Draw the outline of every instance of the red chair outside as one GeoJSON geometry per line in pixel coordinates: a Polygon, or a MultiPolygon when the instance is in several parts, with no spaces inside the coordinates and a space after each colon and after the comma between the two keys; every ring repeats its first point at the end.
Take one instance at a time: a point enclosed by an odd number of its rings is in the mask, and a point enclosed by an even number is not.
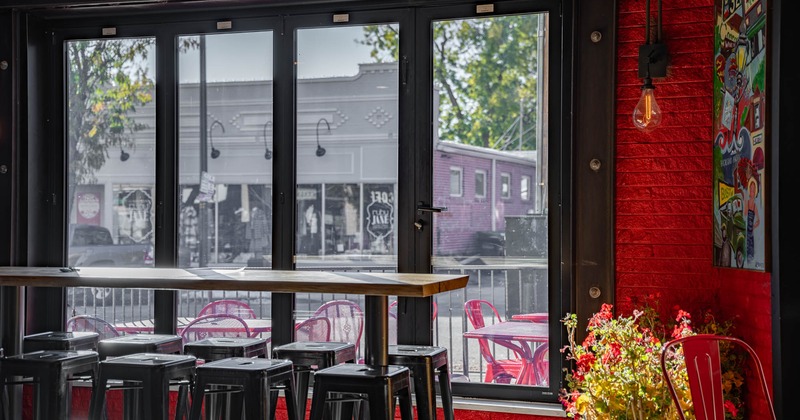
{"type": "Polygon", "coordinates": [[[295,329],[295,341],[302,342],[326,342],[330,341],[330,336],[331,328],[329,320],[323,317],[313,317],[296,324],[295,329]]]}
{"type": "Polygon", "coordinates": [[[254,311],[247,303],[238,300],[224,299],[222,300],[212,301],[203,307],[198,314],[198,317],[211,314],[231,314],[243,319],[256,319],[257,317],[254,311]]]}
{"type": "MultiPolygon", "coordinates": [[[[521,355],[524,354],[524,350],[518,345],[510,341],[504,340],[492,340],[492,342],[510,350],[515,357],[512,359],[498,359],[494,355],[488,339],[478,339],[481,355],[487,364],[487,368],[484,382],[510,383],[512,379],[518,381],[526,363],[521,355]]],[[[473,299],[465,302],[464,307],[467,318],[474,329],[485,327],[484,314],[484,309],[490,310],[493,322],[503,322],[496,308],[489,301],[478,299],[473,299]]]]}
{"type": "Polygon", "coordinates": [[[180,334],[184,344],[202,340],[211,337],[222,337],[231,338],[235,337],[242,338],[246,338],[251,336],[250,331],[245,321],[241,318],[235,315],[227,314],[209,314],[196,318],[184,326],[180,334]]]}
{"type": "Polygon", "coordinates": [[[354,302],[347,300],[334,300],[325,303],[316,310],[312,317],[322,317],[327,318],[330,324],[330,341],[350,343],[354,344],[358,353],[359,343],[362,335],[364,324],[363,310],[354,302]]]}
{"type": "Polygon", "coordinates": [[[78,315],[68,319],[66,326],[66,331],[69,332],[77,331],[88,332],[95,332],[99,334],[99,340],[123,335],[110,323],[102,318],[90,315],[78,315]]]}
{"type": "Polygon", "coordinates": [[[725,419],[723,399],[719,344],[723,341],[738,346],[747,352],[754,367],[765,399],[774,420],[776,416],[761,362],[754,350],[745,342],[737,338],[707,334],[700,334],[673,340],[665,344],[661,356],[661,364],[663,373],[671,395],[681,419],[686,420],[681,404],[667,365],[668,361],[678,361],[682,359],[685,364],[689,382],[689,388],[694,414],[697,420],[725,419]],[[676,349],[680,344],[682,352],[676,349]]]}

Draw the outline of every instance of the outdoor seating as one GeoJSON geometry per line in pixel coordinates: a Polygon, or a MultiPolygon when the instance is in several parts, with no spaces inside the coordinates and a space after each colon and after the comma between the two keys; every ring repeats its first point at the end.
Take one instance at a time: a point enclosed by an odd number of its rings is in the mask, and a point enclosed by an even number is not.
{"type": "Polygon", "coordinates": [[[300,342],[326,342],[330,341],[331,335],[331,328],[330,321],[324,317],[312,317],[295,325],[295,341],[300,342]]]}
{"type": "Polygon", "coordinates": [[[223,299],[210,302],[203,307],[198,314],[198,318],[205,315],[216,314],[225,314],[234,315],[244,319],[256,319],[257,317],[254,310],[246,303],[242,301],[229,299],[223,299]]]}
{"type": "Polygon", "coordinates": [[[182,330],[180,334],[184,345],[193,342],[212,337],[224,337],[228,338],[241,337],[251,337],[251,332],[244,320],[238,316],[224,313],[216,313],[201,316],[188,323],[182,330]]]}
{"type": "Polygon", "coordinates": [[[676,389],[675,380],[667,367],[668,363],[676,361],[683,361],[688,378],[690,400],[693,406],[693,410],[696,420],[725,419],[725,414],[722,387],[720,345],[726,344],[736,346],[746,351],[754,368],[754,373],[763,394],[763,402],[767,405],[773,420],[776,416],[763,368],[758,356],[751,346],[737,338],[707,334],[698,334],[671,340],[664,345],[661,356],[661,365],[663,374],[672,398],[681,419],[686,420],[684,412],[687,408],[680,403],[687,395],[679,396],[676,389]]]}
{"type": "Polygon", "coordinates": [[[120,336],[122,335],[112,324],[101,318],[91,315],[79,315],[69,318],[66,324],[66,332],[81,331],[95,332],[99,334],[99,340],[120,336]]]}
{"type": "Polygon", "coordinates": [[[317,318],[322,317],[327,318],[331,327],[329,340],[335,342],[339,342],[354,343],[357,353],[364,326],[364,318],[362,309],[354,302],[347,300],[334,300],[325,303],[318,308],[311,317],[317,318]]]}
{"type": "MultiPolygon", "coordinates": [[[[479,346],[481,355],[487,365],[484,382],[489,382],[508,383],[512,380],[519,381],[526,363],[522,356],[525,353],[523,349],[513,342],[506,340],[492,340],[492,342],[505,348],[515,357],[513,358],[502,359],[495,356],[488,339],[478,339],[479,346]]],[[[503,321],[497,310],[492,303],[481,299],[473,299],[465,302],[464,307],[467,318],[474,329],[485,327],[484,310],[488,310],[490,319],[495,323],[503,321]]]]}

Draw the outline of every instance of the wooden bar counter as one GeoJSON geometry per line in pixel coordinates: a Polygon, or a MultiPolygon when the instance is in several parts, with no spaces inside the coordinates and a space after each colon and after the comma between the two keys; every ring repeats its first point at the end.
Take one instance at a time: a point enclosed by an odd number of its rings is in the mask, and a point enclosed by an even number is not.
{"type": "Polygon", "coordinates": [[[191,269],[169,268],[109,268],[87,267],[76,268],[50,267],[0,267],[0,286],[73,287],[106,287],[160,289],[264,291],[287,293],[345,293],[365,295],[365,350],[367,363],[375,365],[388,365],[388,296],[415,297],[428,297],[436,294],[466,287],[468,276],[444,274],[328,272],[316,271],[286,271],[255,269],[219,269],[203,268],[191,269]]]}

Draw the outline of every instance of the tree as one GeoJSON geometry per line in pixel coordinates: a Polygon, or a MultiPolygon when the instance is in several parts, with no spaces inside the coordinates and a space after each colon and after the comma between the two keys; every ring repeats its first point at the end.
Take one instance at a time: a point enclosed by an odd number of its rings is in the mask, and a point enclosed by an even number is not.
{"type": "MultiPolygon", "coordinates": [[[[541,81],[538,59],[540,15],[528,14],[475,19],[436,21],[433,27],[434,81],[439,97],[440,139],[498,149],[534,150],[538,101],[537,86],[541,81]],[[520,115],[522,119],[523,135],[520,143],[518,130],[520,115]]],[[[372,47],[371,56],[377,61],[398,60],[399,35],[396,27],[384,25],[364,26],[364,36],[360,43],[372,47]]]]}
{"type": "Polygon", "coordinates": [[[153,37],[136,39],[84,40],[66,42],[67,56],[67,94],[68,116],[67,127],[68,149],[68,209],[71,214],[76,186],[97,182],[94,174],[104,166],[109,156],[108,148],[135,149],[132,135],[148,126],[133,118],[137,108],[153,101],[154,81],[148,76],[147,59],[154,41],[153,37]]]}

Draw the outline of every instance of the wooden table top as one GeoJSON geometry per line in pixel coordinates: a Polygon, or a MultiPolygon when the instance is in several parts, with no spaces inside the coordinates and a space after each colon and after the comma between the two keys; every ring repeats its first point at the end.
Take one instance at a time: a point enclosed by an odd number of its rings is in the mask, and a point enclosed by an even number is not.
{"type": "Polygon", "coordinates": [[[468,275],[434,274],[300,271],[251,269],[171,268],[119,268],[81,267],[73,269],[54,267],[0,267],[0,286],[83,287],[105,287],[165,289],[266,291],[272,292],[345,293],[382,296],[427,297],[439,293],[464,288],[468,280],[468,275]]]}

